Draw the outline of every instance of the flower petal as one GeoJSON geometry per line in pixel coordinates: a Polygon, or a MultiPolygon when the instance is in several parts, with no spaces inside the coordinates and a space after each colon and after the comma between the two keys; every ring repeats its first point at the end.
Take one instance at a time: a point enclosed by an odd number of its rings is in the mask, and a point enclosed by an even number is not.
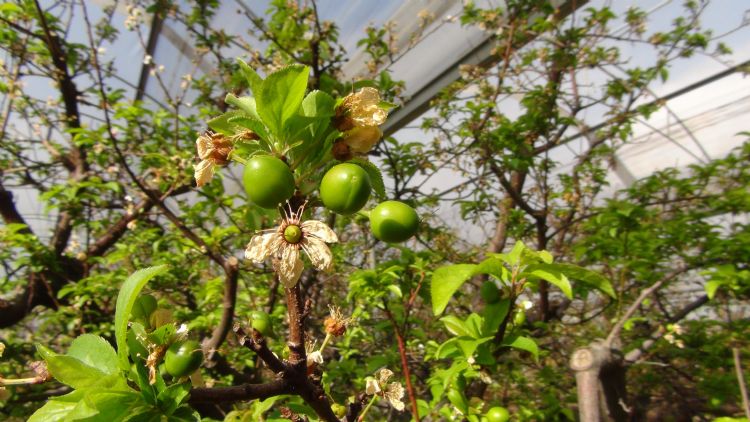
{"type": "Polygon", "coordinates": [[[322,353],[319,351],[315,351],[307,355],[307,365],[310,366],[314,363],[315,364],[322,365],[324,361],[323,358],[322,353]]]}
{"type": "Polygon", "coordinates": [[[213,148],[212,138],[204,133],[197,138],[196,143],[197,152],[198,156],[201,160],[205,160],[210,154],[213,148]]]}
{"type": "Polygon", "coordinates": [[[371,377],[367,377],[366,380],[366,391],[365,389],[366,394],[371,395],[377,394],[381,391],[380,387],[378,383],[375,379],[371,377]]]}
{"type": "Polygon", "coordinates": [[[347,144],[351,151],[358,153],[367,153],[374,147],[383,135],[381,130],[373,124],[374,125],[360,126],[356,127],[346,133],[343,142],[347,144]]]}
{"type": "Polygon", "coordinates": [[[280,235],[276,232],[275,232],[254,236],[246,247],[245,254],[245,258],[257,263],[261,263],[270,256],[275,250],[274,246],[275,240],[277,240],[280,235]]]}
{"type": "Polygon", "coordinates": [[[324,223],[319,221],[313,220],[307,220],[301,224],[301,228],[304,234],[308,236],[313,236],[327,243],[334,243],[338,242],[338,238],[335,232],[331,229],[324,223]]]}
{"type": "Polygon", "coordinates": [[[210,181],[214,174],[215,163],[211,160],[203,160],[198,164],[194,166],[196,183],[197,187],[201,187],[210,181]]]}
{"type": "Polygon", "coordinates": [[[376,374],[378,380],[381,385],[385,385],[389,379],[393,376],[393,372],[390,370],[386,368],[380,368],[376,374]]]}
{"type": "Polygon", "coordinates": [[[299,250],[295,247],[289,246],[281,247],[281,256],[275,261],[274,266],[280,280],[285,287],[290,288],[294,287],[299,279],[303,270],[304,266],[300,256],[299,250]]]}
{"type": "Polygon", "coordinates": [[[331,269],[333,260],[331,252],[327,245],[322,241],[314,237],[307,237],[303,239],[302,246],[310,259],[314,267],[321,271],[327,271],[331,269]]]}
{"type": "Polygon", "coordinates": [[[404,387],[399,383],[395,382],[389,384],[386,389],[384,393],[384,397],[389,401],[393,408],[399,411],[403,411],[405,406],[401,400],[404,395],[404,387]]]}

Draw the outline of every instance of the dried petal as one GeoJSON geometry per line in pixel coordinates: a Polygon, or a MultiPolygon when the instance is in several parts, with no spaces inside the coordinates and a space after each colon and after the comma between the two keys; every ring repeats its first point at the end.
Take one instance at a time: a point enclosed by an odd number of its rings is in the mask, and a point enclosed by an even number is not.
{"type": "Polygon", "coordinates": [[[202,160],[206,160],[209,156],[211,152],[213,143],[210,136],[206,134],[202,134],[197,138],[196,142],[196,146],[198,157],[202,160]]]}
{"type": "Polygon", "coordinates": [[[366,388],[365,392],[369,395],[373,395],[382,392],[378,383],[374,378],[370,377],[369,376],[366,380],[366,388]]]}
{"type": "Polygon", "coordinates": [[[385,385],[389,379],[393,376],[393,372],[390,370],[386,368],[380,368],[376,374],[378,381],[381,385],[385,385]]]}
{"type": "Polygon", "coordinates": [[[302,245],[313,265],[320,271],[328,271],[332,266],[332,254],[325,242],[313,237],[306,237],[303,241],[302,245]]]}
{"type": "Polygon", "coordinates": [[[404,389],[400,383],[395,382],[389,384],[386,391],[384,392],[384,396],[394,408],[399,411],[403,411],[405,406],[401,399],[404,395],[404,389]]]}
{"type": "Polygon", "coordinates": [[[313,352],[308,354],[307,357],[307,365],[310,366],[313,364],[322,365],[324,361],[323,358],[322,353],[319,351],[315,351],[313,352]]]}
{"type": "Polygon", "coordinates": [[[280,280],[285,287],[290,288],[296,284],[300,277],[304,266],[300,256],[299,250],[295,247],[289,246],[282,247],[281,255],[275,263],[274,266],[279,276],[280,280]]]}
{"type": "Polygon", "coordinates": [[[343,142],[347,144],[352,152],[364,154],[370,151],[377,143],[383,135],[381,130],[376,126],[360,126],[354,128],[345,134],[343,142]]]}
{"type": "Polygon", "coordinates": [[[245,258],[257,263],[261,263],[267,259],[276,250],[275,245],[279,237],[278,232],[273,232],[262,235],[257,235],[253,237],[247,246],[245,252],[245,258]]]}
{"type": "Polygon", "coordinates": [[[195,165],[194,165],[196,184],[197,187],[201,187],[210,181],[214,174],[215,165],[213,161],[206,159],[195,165]]]}
{"type": "Polygon", "coordinates": [[[308,236],[313,236],[327,243],[333,243],[338,242],[337,235],[326,224],[319,221],[313,220],[309,220],[301,223],[301,228],[304,234],[308,236]]]}

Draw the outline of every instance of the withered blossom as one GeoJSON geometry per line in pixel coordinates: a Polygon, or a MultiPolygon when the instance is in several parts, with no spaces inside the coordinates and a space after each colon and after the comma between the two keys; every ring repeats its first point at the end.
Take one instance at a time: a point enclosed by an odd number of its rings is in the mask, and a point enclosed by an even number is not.
{"type": "Polygon", "coordinates": [[[301,221],[303,206],[296,213],[289,211],[277,229],[271,229],[269,233],[254,236],[249,243],[245,251],[245,257],[255,263],[261,263],[271,256],[272,265],[280,280],[286,287],[291,288],[296,284],[300,277],[304,266],[301,257],[300,250],[304,250],[312,263],[318,270],[325,271],[331,269],[333,261],[331,252],[327,244],[339,241],[336,235],[325,223],[315,220],[301,221]]]}
{"type": "Polygon", "coordinates": [[[194,165],[196,183],[197,187],[201,187],[207,183],[213,177],[216,166],[223,166],[229,163],[228,157],[232,150],[233,145],[230,139],[221,134],[209,132],[206,132],[198,137],[196,141],[196,145],[198,156],[201,161],[196,165],[194,165]]]}
{"type": "Polygon", "coordinates": [[[388,380],[393,376],[393,372],[386,368],[381,368],[376,374],[375,378],[369,377],[366,381],[366,394],[371,395],[375,395],[376,394],[388,400],[392,407],[399,411],[403,411],[405,406],[402,400],[404,393],[404,389],[400,383],[396,382],[388,383],[388,380]]]}
{"type": "Polygon", "coordinates": [[[324,325],[326,333],[336,337],[342,336],[346,331],[349,325],[350,325],[354,322],[354,318],[345,317],[341,312],[340,307],[329,305],[330,314],[331,315],[324,320],[324,325]]]}

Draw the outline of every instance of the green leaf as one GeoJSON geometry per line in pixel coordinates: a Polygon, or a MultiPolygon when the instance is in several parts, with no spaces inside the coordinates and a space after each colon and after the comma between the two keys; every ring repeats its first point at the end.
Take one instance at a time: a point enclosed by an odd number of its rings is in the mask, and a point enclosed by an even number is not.
{"type": "Polygon", "coordinates": [[[309,73],[309,68],[305,66],[292,65],[271,74],[263,81],[260,94],[256,96],[258,113],[263,121],[272,133],[278,137],[282,137],[285,133],[285,123],[292,116],[297,114],[303,100],[309,73]]]}
{"type": "Polygon", "coordinates": [[[37,345],[37,349],[39,353],[45,361],[50,374],[59,381],[76,389],[84,388],[101,384],[111,384],[111,378],[107,378],[107,374],[96,368],[87,365],[80,360],[74,357],[57,354],[42,345],[37,345]]]}
{"type": "Polygon", "coordinates": [[[435,270],[432,277],[431,290],[432,305],[434,315],[438,315],[443,312],[453,295],[461,285],[474,275],[477,266],[472,264],[459,264],[449,266],[441,267],[435,270]]]}
{"type": "Polygon", "coordinates": [[[254,119],[261,120],[261,118],[257,109],[256,99],[248,96],[238,97],[230,93],[225,96],[225,103],[232,105],[238,108],[243,112],[247,114],[254,119]]]}
{"type": "Polygon", "coordinates": [[[384,183],[381,171],[377,166],[368,160],[363,159],[359,158],[354,158],[349,162],[356,164],[364,169],[367,173],[370,179],[371,185],[376,196],[380,199],[386,198],[385,184],[384,183]]]}
{"type": "Polygon", "coordinates": [[[120,361],[120,368],[124,370],[129,370],[130,366],[128,359],[128,349],[126,339],[127,324],[134,303],[143,286],[152,278],[163,273],[168,269],[168,265],[160,265],[139,270],[132,274],[123,284],[119,292],[116,304],[115,325],[115,332],[118,354],[120,361]]]}
{"type": "Polygon", "coordinates": [[[302,102],[301,115],[308,117],[331,117],[335,115],[335,100],[328,94],[322,91],[314,90],[307,95],[302,102]]]}
{"type": "Polygon", "coordinates": [[[74,410],[78,403],[82,401],[84,394],[83,390],[77,390],[62,396],[50,398],[45,405],[38,409],[28,420],[28,422],[42,422],[61,421],[66,420],[66,416],[74,410]]]}
{"type": "Polygon", "coordinates": [[[66,355],[77,359],[89,366],[97,369],[106,374],[114,374],[118,373],[118,366],[117,355],[113,347],[104,338],[91,334],[84,334],[74,339],[66,355]]]}
{"type": "Polygon", "coordinates": [[[486,274],[491,275],[501,281],[507,283],[509,278],[509,273],[508,269],[504,266],[502,260],[495,257],[490,257],[481,262],[478,266],[476,270],[476,274],[486,274]]]}
{"type": "Polygon", "coordinates": [[[259,76],[255,70],[242,60],[238,58],[237,61],[239,65],[241,74],[244,76],[248,83],[248,85],[254,96],[260,95],[263,79],[259,76]]]}
{"type": "Polygon", "coordinates": [[[552,264],[534,264],[526,266],[519,277],[536,277],[545,280],[559,288],[567,297],[572,299],[572,288],[569,281],[565,275],[552,264]]]}
{"type": "Polygon", "coordinates": [[[548,264],[564,274],[571,279],[581,282],[606,294],[615,300],[617,296],[609,280],[598,272],[572,264],[564,263],[556,263],[554,264],[548,264]]]}
{"type": "Polygon", "coordinates": [[[169,415],[173,413],[187,397],[189,394],[191,386],[191,382],[184,382],[169,386],[160,393],[157,398],[157,402],[159,403],[159,407],[163,410],[165,414],[169,415]]]}
{"type": "Polygon", "coordinates": [[[706,283],[705,288],[706,293],[708,297],[708,298],[712,300],[715,296],[716,292],[720,286],[724,284],[724,280],[711,280],[706,283]]]}
{"type": "Polygon", "coordinates": [[[482,329],[482,335],[487,336],[494,335],[510,310],[510,300],[506,298],[496,303],[486,305],[483,311],[483,315],[484,321],[482,329]]]}
{"type": "Polygon", "coordinates": [[[523,242],[517,241],[512,249],[509,253],[505,255],[507,263],[513,266],[519,265],[520,263],[523,252],[526,248],[523,242]]]}
{"type": "Polygon", "coordinates": [[[445,326],[448,331],[452,334],[458,336],[470,336],[469,332],[464,323],[461,319],[453,315],[448,315],[439,319],[445,326]]]}
{"type": "Polygon", "coordinates": [[[246,115],[243,111],[233,110],[222,114],[208,121],[207,124],[209,128],[218,133],[220,133],[226,136],[232,136],[236,133],[235,125],[229,122],[229,119],[240,116],[244,116],[246,115]]]}
{"type": "Polygon", "coordinates": [[[539,350],[537,345],[533,339],[523,336],[518,336],[516,337],[508,338],[503,344],[512,348],[526,351],[531,353],[535,358],[538,361],[539,350]]]}

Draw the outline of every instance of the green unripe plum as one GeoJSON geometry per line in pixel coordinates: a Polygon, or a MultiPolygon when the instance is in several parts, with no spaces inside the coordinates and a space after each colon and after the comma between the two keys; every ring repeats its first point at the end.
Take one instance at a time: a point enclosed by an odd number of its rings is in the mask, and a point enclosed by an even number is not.
{"type": "Polygon", "coordinates": [[[403,242],[416,234],[419,226],[419,219],[415,210],[407,204],[397,201],[384,201],[371,210],[369,216],[373,235],[378,239],[386,242],[393,243],[403,242]]]}
{"type": "Polygon", "coordinates": [[[325,207],[339,214],[346,215],[351,215],[362,209],[369,199],[371,191],[371,185],[369,177],[366,171],[361,167],[355,164],[349,163],[343,163],[333,167],[323,176],[320,186],[320,197],[325,207]]]}
{"type": "Polygon", "coordinates": [[[266,312],[260,311],[251,311],[252,328],[258,331],[264,336],[269,337],[273,336],[273,331],[271,321],[269,316],[266,312]]]}
{"type": "Polygon", "coordinates": [[[506,408],[497,406],[498,407],[493,407],[489,409],[485,416],[488,422],[507,422],[510,418],[509,412],[506,408]]]}
{"type": "Polygon", "coordinates": [[[179,378],[187,376],[199,368],[203,360],[203,354],[199,344],[195,341],[190,340],[182,342],[176,342],[170,346],[165,355],[165,368],[168,373],[174,377],[179,378]]]}
{"type": "Polygon", "coordinates": [[[480,295],[485,303],[492,304],[499,302],[501,298],[501,294],[500,290],[493,281],[487,281],[480,287],[480,295]]]}
{"type": "Polygon", "coordinates": [[[293,195],[295,188],[295,183],[293,174],[288,165],[278,158],[267,155],[261,155],[254,157],[247,161],[243,175],[243,182],[245,190],[250,200],[255,204],[261,207],[271,209],[275,208],[281,203],[287,200],[293,195]]]}
{"type": "Polygon", "coordinates": [[[518,326],[524,324],[526,320],[526,314],[524,310],[523,309],[519,309],[515,312],[513,323],[514,321],[514,325],[518,326]]]}
{"type": "Polygon", "coordinates": [[[137,297],[132,308],[131,313],[132,317],[144,321],[148,321],[150,316],[157,308],[157,299],[153,296],[148,294],[144,294],[137,297]]]}

